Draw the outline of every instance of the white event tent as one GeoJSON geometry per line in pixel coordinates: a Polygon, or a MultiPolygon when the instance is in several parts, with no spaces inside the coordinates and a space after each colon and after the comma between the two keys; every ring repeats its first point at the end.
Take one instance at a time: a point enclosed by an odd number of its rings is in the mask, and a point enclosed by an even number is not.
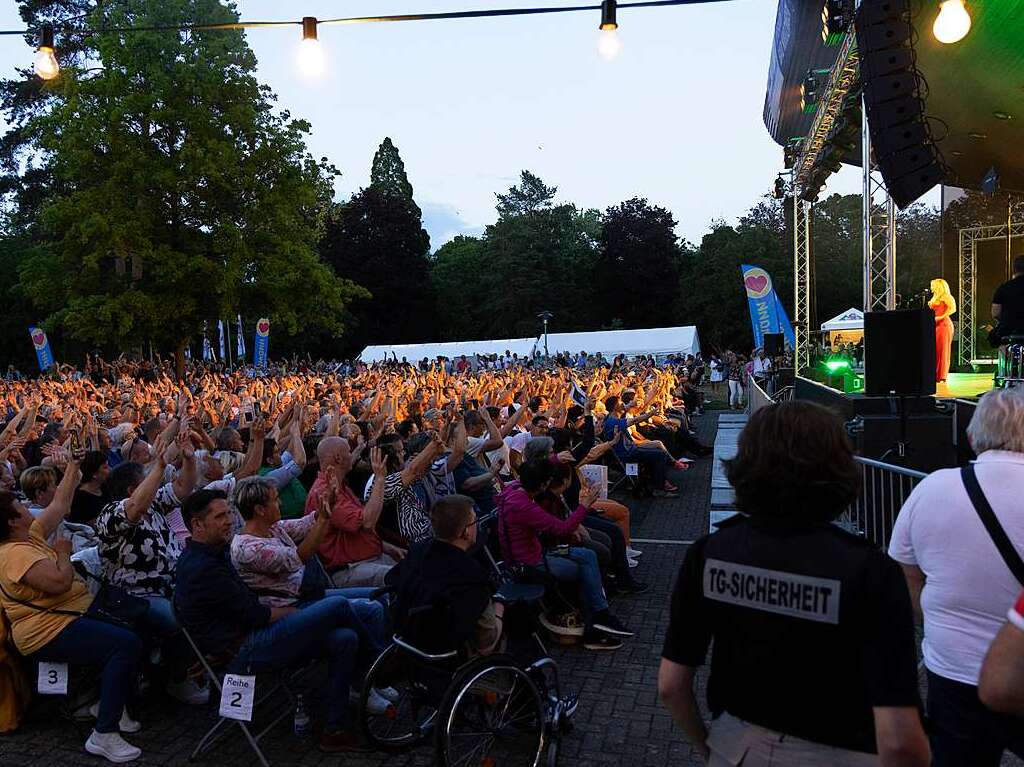
{"type": "Polygon", "coordinates": [[[840,335],[844,342],[855,342],[863,336],[864,320],[864,312],[853,307],[821,324],[822,333],[828,333],[830,342],[840,335]]]}
{"type": "MultiPolygon", "coordinates": [[[[630,357],[642,355],[666,355],[674,353],[695,354],[700,351],[699,338],[695,326],[626,330],[593,331],[570,333],[549,333],[548,338],[548,349],[551,354],[565,351],[576,353],[583,351],[592,354],[599,352],[608,359],[620,354],[630,357]]],[[[454,358],[461,356],[503,354],[507,350],[521,358],[531,356],[535,349],[543,350],[544,338],[502,339],[495,340],[368,346],[359,356],[366,364],[395,357],[413,362],[426,358],[433,360],[439,356],[454,358]]]]}

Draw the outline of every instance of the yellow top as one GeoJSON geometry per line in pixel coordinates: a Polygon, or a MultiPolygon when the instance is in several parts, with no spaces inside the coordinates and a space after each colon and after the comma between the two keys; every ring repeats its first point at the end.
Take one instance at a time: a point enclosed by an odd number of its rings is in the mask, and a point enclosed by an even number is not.
{"type": "MultiPolygon", "coordinates": [[[[8,542],[0,545],[0,584],[5,592],[16,599],[44,608],[55,608],[81,613],[87,611],[92,602],[92,597],[82,579],[76,574],[69,590],[59,595],[50,595],[20,582],[31,567],[39,561],[48,560],[57,562],[58,554],[45,540],[38,519],[29,530],[30,541],[8,542]]],[[[10,620],[12,637],[19,652],[26,656],[40,649],[54,639],[76,616],[42,611],[13,601],[0,591],[0,604],[10,620]]]]}

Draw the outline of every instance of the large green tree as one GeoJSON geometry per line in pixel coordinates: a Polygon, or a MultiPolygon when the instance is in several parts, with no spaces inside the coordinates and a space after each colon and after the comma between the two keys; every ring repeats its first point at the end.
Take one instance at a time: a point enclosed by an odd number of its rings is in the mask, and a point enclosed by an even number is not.
{"type": "Polygon", "coordinates": [[[435,252],[430,276],[436,302],[439,338],[454,340],[474,340],[482,337],[490,323],[490,297],[495,295],[501,290],[490,268],[486,240],[474,237],[457,236],[435,252]]]}
{"type": "Polygon", "coordinates": [[[385,193],[371,186],[361,190],[347,202],[336,207],[329,219],[321,248],[324,257],[338,275],[351,279],[367,289],[372,296],[372,301],[359,303],[353,310],[358,323],[346,341],[346,348],[357,353],[364,345],[379,343],[405,343],[434,340],[434,306],[430,282],[429,236],[403,196],[385,193]]]}
{"type": "MultiPolygon", "coordinates": [[[[203,320],[242,312],[269,316],[280,329],[293,334],[308,325],[341,332],[347,303],[363,293],[350,282],[336,278],[319,257],[315,246],[331,199],[334,168],[309,156],[303,139],[310,126],[274,109],[274,95],[254,77],[256,62],[241,31],[96,33],[86,68],[65,60],[61,75],[49,85],[49,97],[15,116],[21,151],[31,153],[49,181],[29,211],[22,188],[9,222],[34,244],[19,267],[20,287],[47,316],[47,322],[84,341],[124,349],[150,339],[182,356],[187,340],[201,332],[203,320]]],[[[232,22],[238,16],[217,0],[112,0],[92,7],[79,23],[93,29],[232,22]]]]}
{"type": "Polygon", "coordinates": [[[681,255],[675,231],[676,222],[668,209],[652,205],[644,198],[632,198],[606,210],[601,220],[600,253],[597,271],[598,300],[601,309],[609,319],[619,319],[625,328],[639,328],[672,325],[677,322],[676,303],[681,255]]]}
{"type": "Polygon", "coordinates": [[[414,201],[413,196],[413,188],[406,173],[405,166],[398,149],[389,137],[385,137],[374,156],[371,168],[371,188],[385,195],[398,197],[407,200],[415,216],[421,218],[421,211],[414,201]]]}

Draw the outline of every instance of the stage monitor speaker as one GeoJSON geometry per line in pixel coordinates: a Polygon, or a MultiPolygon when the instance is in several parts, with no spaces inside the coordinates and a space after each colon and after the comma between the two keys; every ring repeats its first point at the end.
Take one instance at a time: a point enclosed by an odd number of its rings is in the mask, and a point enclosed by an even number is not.
{"type": "Polygon", "coordinates": [[[929,308],[883,312],[866,312],[864,319],[865,347],[865,393],[869,396],[904,396],[933,395],[935,391],[935,375],[936,359],[934,314],[929,308]]]}
{"type": "Polygon", "coordinates": [[[765,333],[763,337],[763,348],[766,356],[771,357],[782,356],[784,353],[784,335],[781,333],[765,333]]]}

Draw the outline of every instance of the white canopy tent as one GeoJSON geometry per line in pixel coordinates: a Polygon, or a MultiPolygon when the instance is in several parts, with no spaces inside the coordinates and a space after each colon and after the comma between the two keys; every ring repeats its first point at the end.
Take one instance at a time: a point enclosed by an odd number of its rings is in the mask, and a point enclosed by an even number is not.
{"type": "MultiPolygon", "coordinates": [[[[576,333],[552,333],[548,335],[548,349],[550,353],[587,351],[590,355],[600,352],[608,359],[622,353],[628,356],[649,355],[666,355],[672,353],[695,354],[700,351],[699,337],[693,325],[668,328],[580,332],[576,333]]],[[[426,358],[433,360],[439,356],[454,358],[461,356],[503,354],[507,350],[521,358],[531,356],[536,348],[543,349],[544,339],[537,338],[503,339],[496,340],[368,346],[359,356],[364,362],[371,363],[395,357],[413,362],[426,358]]]]}
{"type": "Polygon", "coordinates": [[[821,330],[825,332],[849,330],[863,330],[864,322],[864,312],[855,308],[850,308],[828,321],[821,324],[821,330]]]}

